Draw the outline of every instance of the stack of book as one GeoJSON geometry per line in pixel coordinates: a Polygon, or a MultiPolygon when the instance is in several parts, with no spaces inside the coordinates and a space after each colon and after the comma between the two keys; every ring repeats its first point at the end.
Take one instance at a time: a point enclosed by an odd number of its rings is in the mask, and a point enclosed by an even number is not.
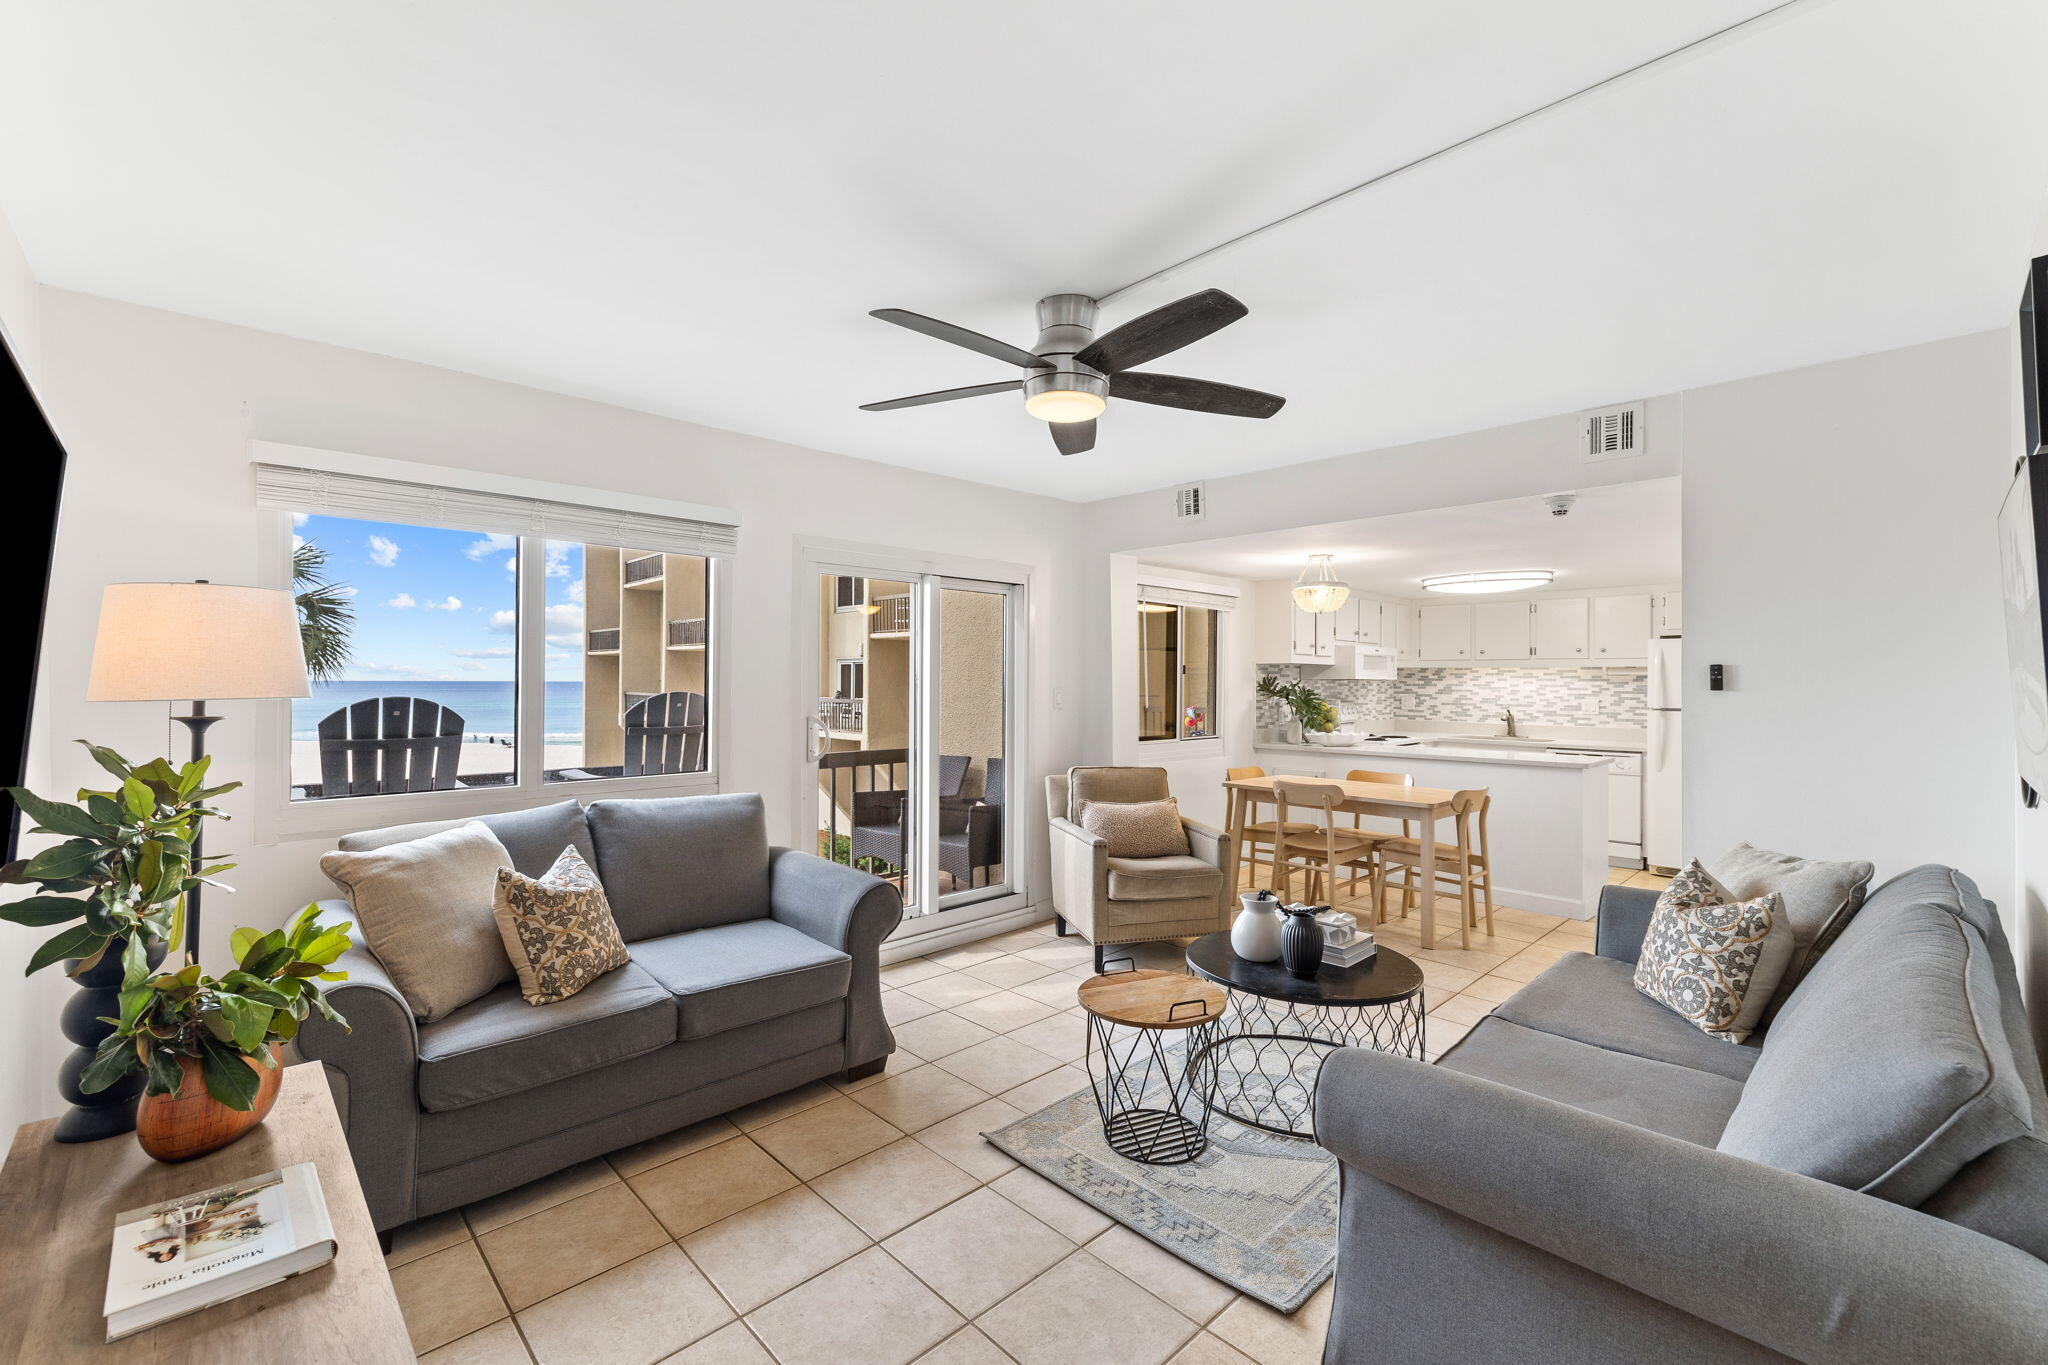
{"type": "Polygon", "coordinates": [[[1361,965],[1376,955],[1377,946],[1372,933],[1360,931],[1350,943],[1339,946],[1326,940],[1323,955],[1323,965],[1338,968],[1348,968],[1361,965]]]}

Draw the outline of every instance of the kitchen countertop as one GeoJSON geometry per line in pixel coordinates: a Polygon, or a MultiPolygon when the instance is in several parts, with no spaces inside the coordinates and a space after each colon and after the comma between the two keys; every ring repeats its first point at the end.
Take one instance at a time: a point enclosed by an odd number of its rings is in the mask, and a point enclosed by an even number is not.
{"type": "Polygon", "coordinates": [[[1348,745],[1273,743],[1254,744],[1255,751],[1303,754],[1369,756],[1391,760],[1401,759],[1483,764],[1509,764],[1519,766],[1580,769],[1605,766],[1611,761],[1608,757],[1555,754],[1536,748],[1479,748],[1484,740],[1474,740],[1471,747],[1453,749],[1428,745],[1408,745],[1369,741],[1348,745]]]}

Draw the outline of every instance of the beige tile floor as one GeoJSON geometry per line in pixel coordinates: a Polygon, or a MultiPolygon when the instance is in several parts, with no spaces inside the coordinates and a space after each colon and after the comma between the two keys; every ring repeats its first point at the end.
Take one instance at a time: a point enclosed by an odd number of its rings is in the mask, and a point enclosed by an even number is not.
{"type": "MultiPolygon", "coordinates": [[[[985,1362],[1127,1365],[1314,1365],[1329,1311],[1327,1286],[1294,1315],[1280,1315],[1167,1254],[1006,1157],[978,1136],[1082,1088],[1083,1022],[1073,992],[1091,972],[1088,947],[1053,935],[1049,923],[884,968],[884,1002],[900,1046],[884,1075],[851,1084],[821,1082],[399,1230],[388,1262],[416,1351],[434,1365],[975,1365],[985,1362]]],[[[1430,1005],[1426,1048],[1434,1060],[1494,1005],[1566,952],[1591,949],[1592,925],[1503,907],[1491,938],[1475,934],[1470,949],[1421,950],[1414,918],[1379,925],[1379,937],[1422,963],[1430,1005]]],[[[1178,945],[1141,946],[1142,965],[1179,965],[1178,945]]],[[[1665,878],[1616,872],[1610,880],[1661,887],[1665,878]]]]}

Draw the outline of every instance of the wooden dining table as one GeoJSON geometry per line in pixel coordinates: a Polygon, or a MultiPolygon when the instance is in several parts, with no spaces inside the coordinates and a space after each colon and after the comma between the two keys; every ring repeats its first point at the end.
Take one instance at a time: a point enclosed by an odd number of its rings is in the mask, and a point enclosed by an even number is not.
{"type": "MultiPolygon", "coordinates": [[[[1319,777],[1281,774],[1225,781],[1232,848],[1242,850],[1244,831],[1255,804],[1277,803],[1276,780],[1339,785],[1345,793],[1337,811],[1418,821],[1419,868],[1434,868],[1437,856],[1436,821],[1452,816],[1453,790],[1385,783],[1360,782],[1319,777]]],[[[1421,913],[1421,947],[1435,949],[1435,877],[1422,876],[1421,913]]],[[[1469,947],[1469,926],[1463,913],[1459,914],[1460,946],[1469,947]]]]}

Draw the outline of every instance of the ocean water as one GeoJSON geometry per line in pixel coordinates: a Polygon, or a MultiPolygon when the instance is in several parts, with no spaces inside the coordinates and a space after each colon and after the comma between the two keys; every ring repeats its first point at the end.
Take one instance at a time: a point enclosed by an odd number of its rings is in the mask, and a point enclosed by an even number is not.
{"type": "MultiPolygon", "coordinates": [[[[422,697],[452,709],[464,718],[465,735],[511,735],[515,728],[516,687],[510,682],[468,681],[374,681],[366,682],[314,682],[309,697],[293,699],[293,738],[316,739],[319,722],[337,709],[363,700],[387,696],[422,697]]],[[[583,684],[579,681],[545,683],[545,737],[550,742],[580,741],[583,728],[583,684]]]]}

